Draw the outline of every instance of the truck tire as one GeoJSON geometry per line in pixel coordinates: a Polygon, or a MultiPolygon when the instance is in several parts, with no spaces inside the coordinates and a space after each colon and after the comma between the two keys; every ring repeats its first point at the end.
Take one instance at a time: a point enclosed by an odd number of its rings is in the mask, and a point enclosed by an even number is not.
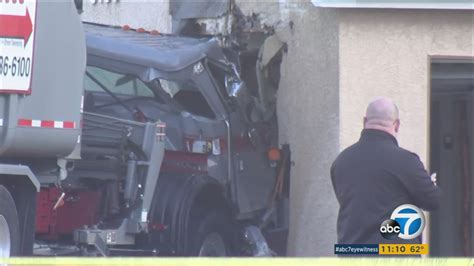
{"type": "Polygon", "coordinates": [[[198,224],[192,240],[191,251],[189,255],[193,256],[208,257],[223,257],[232,255],[231,249],[232,239],[232,226],[229,218],[223,213],[215,209],[204,214],[201,219],[198,220],[198,224]]]}
{"type": "Polygon", "coordinates": [[[6,257],[15,256],[19,255],[20,247],[20,236],[19,223],[17,211],[12,197],[8,190],[4,186],[0,185],[0,257],[6,257]]]}

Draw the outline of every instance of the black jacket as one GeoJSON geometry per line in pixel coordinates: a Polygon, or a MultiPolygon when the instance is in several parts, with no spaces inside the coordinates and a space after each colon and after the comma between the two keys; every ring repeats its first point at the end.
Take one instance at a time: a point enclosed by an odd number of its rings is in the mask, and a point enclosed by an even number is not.
{"type": "Polygon", "coordinates": [[[370,129],[364,129],[358,142],[344,150],[336,159],[331,168],[331,178],[340,207],[337,224],[338,243],[343,244],[411,243],[420,243],[420,238],[409,240],[397,239],[391,240],[383,238],[379,232],[381,223],[390,218],[392,211],[401,204],[412,204],[426,210],[432,210],[438,207],[439,203],[440,191],[432,182],[422,163],[417,155],[399,147],[396,139],[391,135],[382,131],[370,129]]]}

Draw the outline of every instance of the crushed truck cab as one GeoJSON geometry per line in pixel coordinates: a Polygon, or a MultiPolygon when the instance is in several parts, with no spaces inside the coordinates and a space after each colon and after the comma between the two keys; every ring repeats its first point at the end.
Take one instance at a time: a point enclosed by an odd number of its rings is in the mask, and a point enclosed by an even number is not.
{"type": "MultiPolygon", "coordinates": [[[[30,94],[20,95],[16,93],[0,95],[5,118],[0,169],[0,196],[11,198],[14,203],[3,210],[9,221],[0,223],[0,229],[8,229],[13,220],[30,217],[21,250],[11,249],[18,241],[12,232],[8,241],[0,242],[5,254],[66,255],[100,256],[127,255],[227,256],[232,255],[272,255],[265,238],[271,231],[287,230],[288,197],[289,149],[278,150],[277,122],[272,90],[264,91],[264,87],[247,87],[239,52],[228,47],[218,38],[196,38],[139,31],[133,29],[79,22],[72,3],[48,3],[43,10],[57,11],[58,6],[63,6],[64,20],[75,26],[66,33],[72,38],[70,45],[40,49],[42,40],[46,45],[62,28],[53,33],[39,31],[51,16],[37,12],[36,50],[33,67],[35,71],[30,94]],[[21,214],[22,206],[30,206],[30,213],[21,214]],[[17,178],[21,165],[23,177],[17,178]],[[54,56],[63,56],[64,62],[54,56]]],[[[280,49],[267,52],[266,65],[276,56],[281,55],[280,49]]],[[[257,71],[254,75],[260,85],[267,82],[265,73],[257,71]]]]}

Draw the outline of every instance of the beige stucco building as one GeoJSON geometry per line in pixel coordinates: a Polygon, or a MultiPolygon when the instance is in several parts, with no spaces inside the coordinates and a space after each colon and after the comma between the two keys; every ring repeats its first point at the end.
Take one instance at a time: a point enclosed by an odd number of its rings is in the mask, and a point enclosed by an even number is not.
{"type": "MultiPolygon", "coordinates": [[[[474,55],[474,10],[359,8],[344,8],[318,7],[309,1],[251,1],[237,0],[236,3],[245,14],[257,13],[263,23],[273,26],[279,38],[288,45],[288,51],[283,58],[278,99],[278,113],[280,129],[280,143],[290,143],[294,165],[291,173],[290,212],[290,232],[288,246],[288,256],[333,256],[336,239],[336,223],[338,207],[330,181],[329,170],[332,162],[339,152],[357,140],[362,128],[362,120],[367,103],[374,97],[385,96],[393,98],[399,106],[402,124],[399,140],[401,146],[417,153],[428,168],[430,164],[430,120],[433,82],[432,67],[435,62],[450,59],[449,63],[466,63],[468,70],[453,74],[464,82],[462,86],[467,87],[468,106],[473,110],[472,81],[474,74],[469,71],[474,55]]],[[[83,20],[112,24],[124,24],[167,32],[171,27],[167,1],[129,3],[125,1],[108,3],[84,1],[83,20]]],[[[439,241],[438,237],[431,241],[439,241]]]]}

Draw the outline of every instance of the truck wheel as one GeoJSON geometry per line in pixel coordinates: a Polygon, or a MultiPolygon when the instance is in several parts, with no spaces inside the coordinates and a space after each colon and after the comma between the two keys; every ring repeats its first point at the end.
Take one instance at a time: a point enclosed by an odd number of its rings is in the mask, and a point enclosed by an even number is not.
{"type": "Polygon", "coordinates": [[[200,219],[193,242],[194,242],[192,255],[203,257],[222,257],[231,255],[231,248],[232,226],[227,217],[217,211],[211,211],[206,214],[200,219]]]}
{"type": "Polygon", "coordinates": [[[0,185],[0,258],[5,257],[15,256],[19,254],[20,246],[20,238],[19,223],[17,211],[12,197],[9,192],[4,186],[0,185]]]}

